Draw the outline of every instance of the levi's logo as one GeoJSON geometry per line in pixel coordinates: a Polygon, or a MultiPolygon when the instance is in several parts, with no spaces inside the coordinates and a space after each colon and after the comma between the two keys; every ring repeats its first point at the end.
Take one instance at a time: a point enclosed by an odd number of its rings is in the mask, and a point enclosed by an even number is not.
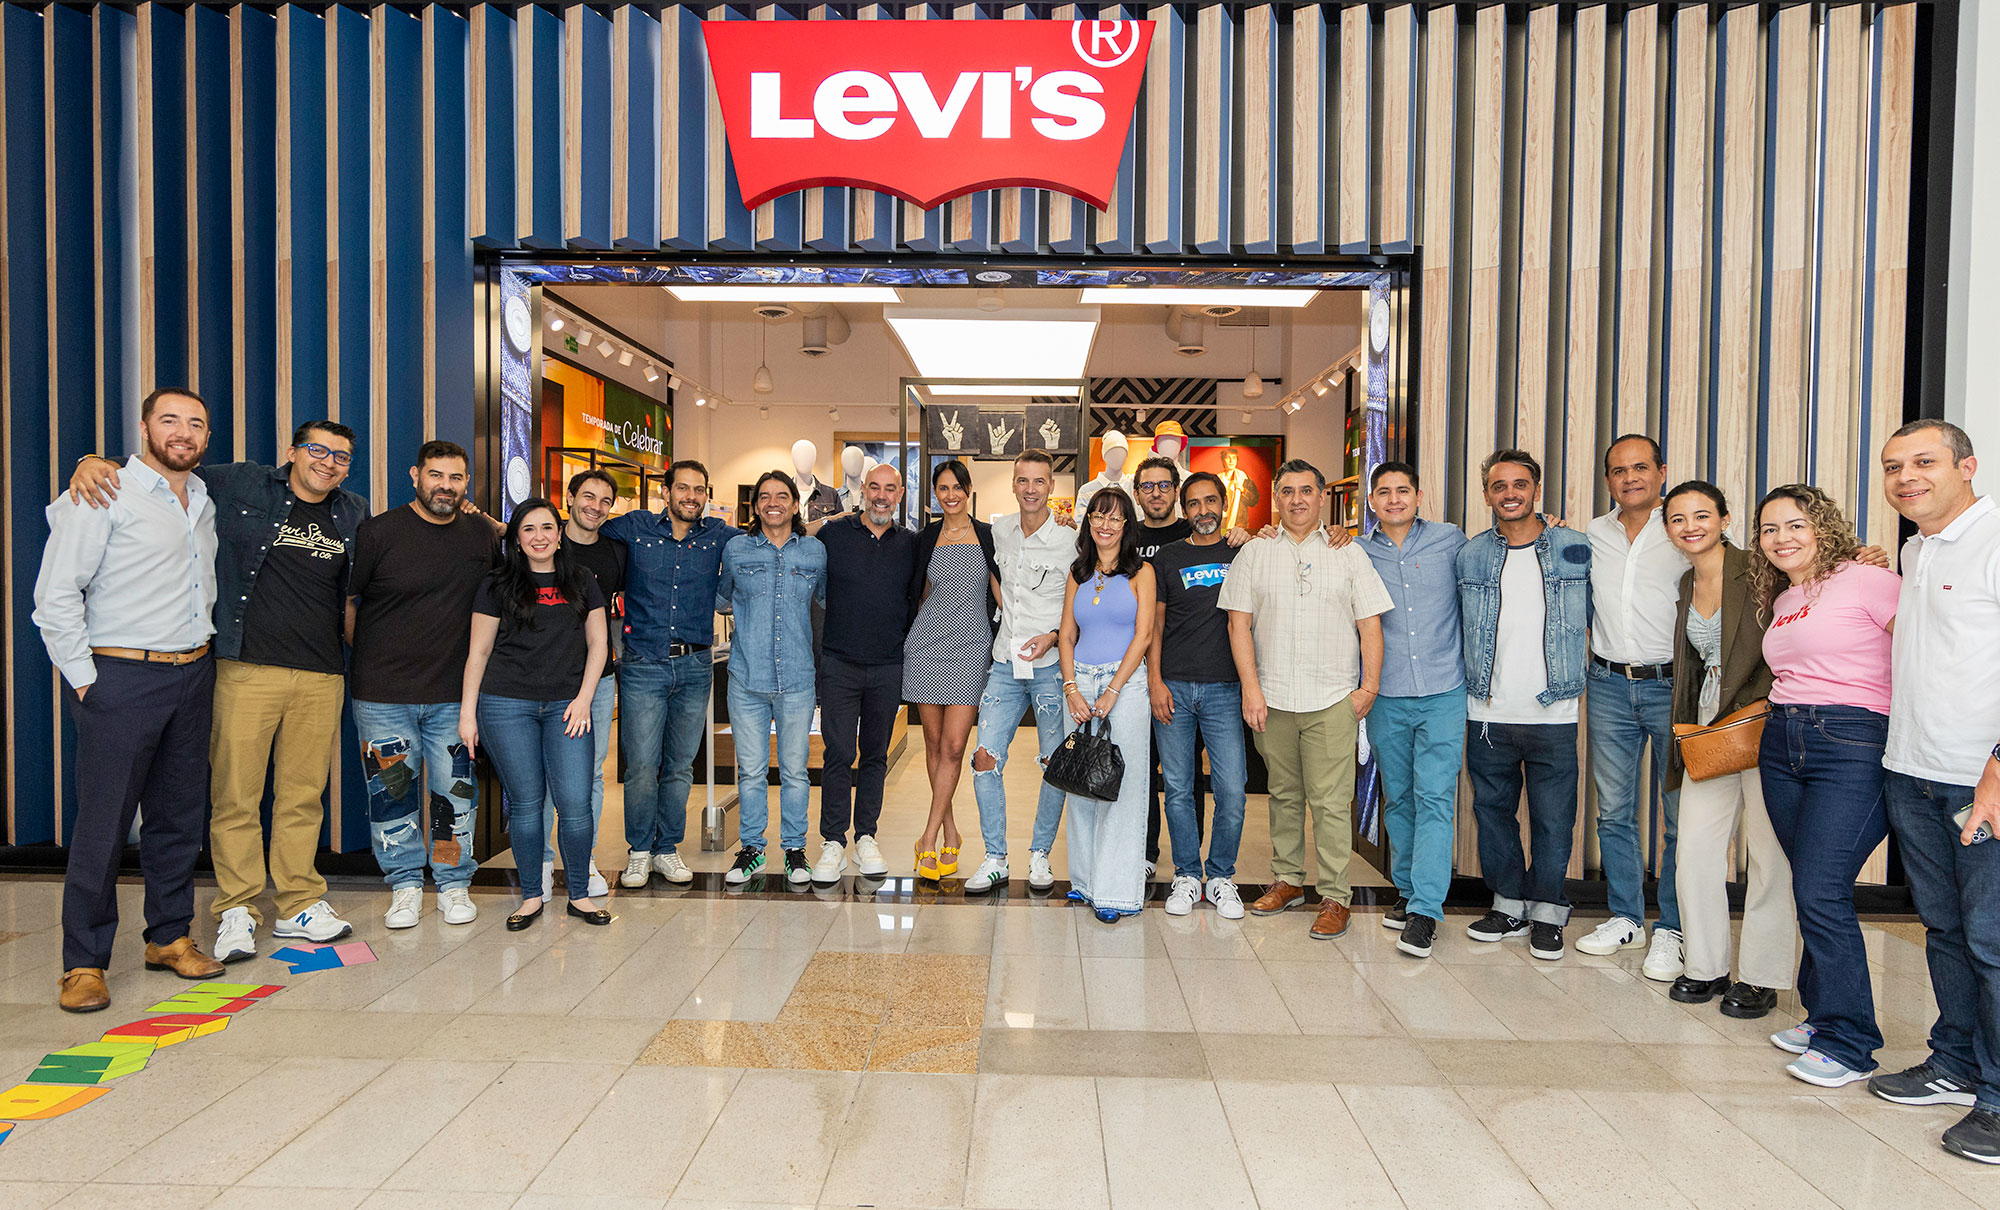
{"type": "Polygon", "coordinates": [[[564,605],[568,603],[566,598],[558,587],[552,586],[542,586],[537,588],[537,604],[545,606],[555,606],[564,605]]]}
{"type": "Polygon", "coordinates": [[[1183,590],[1210,587],[1221,587],[1229,570],[1229,564],[1223,563],[1193,565],[1182,569],[1180,575],[1183,590]]]}
{"type": "Polygon", "coordinates": [[[743,202],[752,208],[782,194],[812,186],[845,185],[884,191],[926,208],[974,191],[1009,186],[1052,189],[1102,208],[1108,205],[1144,71],[1154,23],[1147,21],[708,21],[703,34],[743,202]]]}
{"type": "Polygon", "coordinates": [[[1809,604],[1795,612],[1778,618],[1772,624],[1772,630],[1803,619],[1809,615],[1811,608],[1809,604]]]}

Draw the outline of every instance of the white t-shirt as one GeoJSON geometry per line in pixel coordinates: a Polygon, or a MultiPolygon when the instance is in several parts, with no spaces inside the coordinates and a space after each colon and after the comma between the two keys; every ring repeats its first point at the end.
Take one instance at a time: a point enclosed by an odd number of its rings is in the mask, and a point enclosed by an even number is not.
{"type": "Polygon", "coordinates": [[[1548,687],[1545,641],[1547,605],[1542,574],[1534,544],[1509,548],[1501,579],[1501,600],[1490,699],[1468,699],[1469,721],[1537,725],[1573,724],[1578,721],[1577,698],[1567,698],[1544,707],[1537,699],[1548,687]]]}
{"type": "Polygon", "coordinates": [[[1905,544],[1892,659],[1892,701],[1884,766],[1908,776],[1959,786],[1976,785],[2000,735],[2000,509],[1990,497],[1980,499],[1935,536],[1912,538],[1905,544]]]}
{"type": "Polygon", "coordinates": [[[1680,581],[1692,565],[1670,539],[1658,508],[1636,538],[1630,540],[1616,509],[1592,521],[1587,528],[1592,553],[1591,580],[1595,615],[1591,633],[1591,650],[1607,661],[1629,664],[1671,664],[1680,581]]]}

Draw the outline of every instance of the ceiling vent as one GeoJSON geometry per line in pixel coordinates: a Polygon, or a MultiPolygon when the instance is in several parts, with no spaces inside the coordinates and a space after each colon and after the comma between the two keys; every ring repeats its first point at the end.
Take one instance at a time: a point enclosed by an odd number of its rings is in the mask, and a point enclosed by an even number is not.
{"type": "Polygon", "coordinates": [[[781,320],[790,317],[796,313],[792,306],[784,303],[774,302],[756,303],[753,310],[760,317],[766,320],[781,320]]]}
{"type": "Polygon", "coordinates": [[[1214,303],[1216,304],[1204,304],[1195,309],[1204,317],[1216,319],[1221,319],[1235,315],[1243,308],[1230,304],[1214,303]]]}
{"type": "Polygon", "coordinates": [[[1184,357],[1199,357],[1206,352],[1203,331],[1203,317],[1198,311],[1185,309],[1172,309],[1169,313],[1166,325],[1167,334],[1175,342],[1175,352],[1184,357]]]}
{"type": "Polygon", "coordinates": [[[1257,328],[1271,326],[1271,309],[1267,307],[1243,307],[1241,308],[1229,308],[1227,312],[1219,314],[1213,310],[1204,308],[1204,313],[1217,318],[1219,328],[1257,328]]]}

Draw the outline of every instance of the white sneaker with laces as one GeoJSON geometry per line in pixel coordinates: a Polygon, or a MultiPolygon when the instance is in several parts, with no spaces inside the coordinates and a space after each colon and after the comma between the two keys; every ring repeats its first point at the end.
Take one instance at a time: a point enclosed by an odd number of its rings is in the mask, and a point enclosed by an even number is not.
{"type": "Polygon", "coordinates": [[[965,882],[964,889],[966,893],[980,893],[1005,885],[1010,879],[1010,868],[1004,860],[987,856],[965,882]]]}
{"type": "Polygon", "coordinates": [[[684,863],[675,849],[652,855],[651,860],[652,871],[662,875],[670,884],[683,885],[690,883],[693,879],[693,873],[684,863]]]}
{"type": "Polygon", "coordinates": [[[1145,881],[1150,882],[1153,878],[1156,872],[1157,867],[1155,862],[1148,861],[1143,864],[1143,876],[1145,881]]]}
{"type": "Polygon", "coordinates": [[[889,868],[873,835],[864,835],[857,838],[855,843],[856,863],[859,873],[866,877],[881,877],[887,875],[889,868]]]}
{"type": "Polygon", "coordinates": [[[1653,933],[1652,942],[1642,968],[1642,974],[1649,979],[1662,982],[1670,982],[1681,976],[1685,971],[1683,937],[1680,931],[1656,927],[1653,933]]]}
{"type": "Polygon", "coordinates": [[[593,899],[599,898],[608,894],[608,884],[602,873],[597,869],[593,858],[589,867],[589,876],[587,886],[587,896],[593,899]]]}
{"type": "MultiPolygon", "coordinates": [[[[280,938],[301,938],[317,943],[325,943],[352,933],[352,926],[338,916],[323,898],[294,916],[277,919],[273,925],[273,935],[280,938]]],[[[245,911],[239,908],[230,911],[245,911]]]]}
{"type": "Polygon", "coordinates": [[[823,885],[836,883],[846,871],[848,865],[843,844],[831,840],[823,842],[819,855],[811,870],[811,879],[814,883],[823,885]]]}
{"type": "Polygon", "coordinates": [[[414,927],[420,919],[421,885],[396,888],[392,893],[392,901],[384,919],[385,926],[390,929],[400,929],[414,927]]]}
{"type": "Polygon", "coordinates": [[[462,925],[472,923],[477,917],[477,910],[470,898],[469,891],[465,886],[459,886],[438,891],[438,905],[445,922],[452,925],[462,925]]]}
{"type": "Polygon", "coordinates": [[[1578,952],[1593,956],[1606,956],[1622,949],[1637,948],[1645,944],[1644,927],[1624,917],[1612,917],[1575,942],[1574,947],[1578,952]]]}
{"type": "Polygon", "coordinates": [[[1201,880],[1192,876],[1177,875],[1173,880],[1165,908],[1166,913],[1171,916],[1187,916],[1203,897],[1201,880]]]}
{"type": "Polygon", "coordinates": [[[1055,878],[1049,856],[1046,851],[1035,850],[1030,852],[1029,885],[1034,890],[1046,890],[1054,885],[1055,878]]]}
{"type": "Polygon", "coordinates": [[[650,877],[649,868],[653,855],[643,851],[633,850],[628,853],[628,862],[620,876],[621,885],[628,888],[640,888],[646,885],[650,877]]]}
{"type": "Polygon", "coordinates": [[[1244,908],[1237,888],[1231,879],[1218,877],[1208,880],[1205,896],[1216,908],[1219,916],[1226,919],[1243,919],[1244,908]]]}
{"type": "Polygon", "coordinates": [[[254,941],[255,922],[246,908],[239,906],[226,910],[218,924],[215,942],[214,957],[219,961],[226,963],[254,957],[256,953],[254,941]]]}

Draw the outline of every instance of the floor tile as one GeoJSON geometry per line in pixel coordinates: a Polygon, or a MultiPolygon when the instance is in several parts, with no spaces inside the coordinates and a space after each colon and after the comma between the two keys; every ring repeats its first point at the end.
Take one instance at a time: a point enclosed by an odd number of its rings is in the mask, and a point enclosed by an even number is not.
{"type": "Polygon", "coordinates": [[[658,1193],[662,1201],[677,1183],[737,1085],[741,1071],[721,1068],[635,1067],[623,1072],[530,1185],[530,1192],[588,1199],[658,1193]]]}
{"type": "Polygon", "coordinates": [[[968,1027],[976,1031],[982,1023],[990,980],[992,959],[986,955],[932,954],[901,954],[884,1024],[907,1027],[968,1027]]]}
{"type": "Polygon", "coordinates": [[[1335,1088],[1322,1084],[1217,1079],[1215,1086],[1243,1165],[1259,1203],[1265,1207],[1320,1207],[1326,1210],[1380,1210],[1401,1205],[1401,1200],[1335,1088]]]}
{"type": "Polygon", "coordinates": [[[820,944],[822,950],[899,953],[906,949],[915,926],[919,909],[900,905],[850,904],[839,904],[832,915],[832,921],[820,944]]]}
{"type": "Polygon", "coordinates": [[[405,1059],[394,1064],[271,1155],[238,1182],[248,1186],[295,1186],[350,1187],[366,1191],[377,1187],[507,1069],[505,1062],[454,1062],[405,1059]]]}
{"type": "Polygon", "coordinates": [[[1451,969],[1434,962],[1406,961],[1356,964],[1354,968],[1368,986],[1389,1008],[1403,1028],[1413,1036],[1455,1038],[1478,1037],[1513,1038],[1511,1031],[1456,979],[1451,969]]]}
{"type": "Polygon", "coordinates": [[[672,1014],[676,1018],[718,1020],[775,1021],[797,979],[813,956],[808,950],[731,950],[721,955],[672,1014]]]}
{"type": "MultiPolygon", "coordinates": [[[[1727,1039],[1710,1025],[1704,1016],[1684,1011],[1684,1007],[1657,993],[1639,974],[1618,968],[1593,968],[1564,964],[1539,972],[1572,1002],[1586,1010],[1627,1042],[1661,1045],[1720,1045],[1727,1039]]],[[[1709,1004],[1706,1016],[1725,1021],[1714,1003],[1709,1004]]]]}
{"type": "Polygon", "coordinates": [[[1615,1090],[1584,1090],[1577,1094],[1599,1114],[1619,1138],[1642,1139],[1652,1164],[1678,1191],[1703,1210],[1828,1210],[1834,1205],[1806,1180],[1693,1093],[1662,1093],[1615,1090]]]}
{"type": "Polygon", "coordinates": [[[876,1033],[868,1061],[869,1071],[972,1074],[980,1070],[980,1047],[982,1032],[978,1026],[931,1026],[886,1024],[876,1033]]]}
{"type": "MultiPolygon", "coordinates": [[[[439,1210],[439,1193],[428,1190],[381,1189],[370,1193],[356,1210],[439,1210]]],[[[516,1194],[469,1190],[452,1193],[448,1210],[509,1210],[519,1200],[516,1194]]]]}
{"type": "MultiPolygon", "coordinates": [[[[1254,959],[1257,955],[1245,934],[1244,922],[1227,920],[1214,913],[1193,913],[1184,917],[1167,917],[1162,912],[1157,927],[1171,957],[1178,962],[1184,959],[1254,959]]],[[[1312,918],[1304,912],[1286,914],[1287,919],[1294,916],[1301,932],[1309,928],[1312,918]]]]}
{"type": "Polygon", "coordinates": [[[720,948],[697,948],[661,943],[656,937],[640,948],[600,982],[569,1011],[574,1016],[643,1018],[655,1022],[673,1013],[727,951],[720,948]]]}
{"type": "Polygon", "coordinates": [[[872,1026],[879,1024],[887,1011],[903,956],[895,953],[820,952],[812,954],[777,1015],[780,1022],[872,1026]]]}
{"type": "Polygon", "coordinates": [[[1614,1043],[1425,1039],[1419,1045],[1451,1082],[1458,1085],[1493,1085],[1523,1087],[1610,1088],[1676,1092],[1682,1086],[1650,1060],[1651,1048],[1614,1043]]]}
{"type": "Polygon", "coordinates": [[[1782,1096],[1793,1095],[1806,1087],[1785,1073],[1784,1067],[1793,1057],[1767,1043],[1762,1046],[1689,1046],[1648,1048],[1649,1060],[1666,1072],[1682,1086],[1697,1093],[1742,1091],[1782,1096]]]}
{"type": "Polygon", "coordinates": [[[640,1065],[809,1070],[816,1071],[860,1071],[866,1066],[870,1048],[879,1027],[845,1022],[798,1021],[758,1022],[678,1020],[669,1022],[646,1045],[636,1061],[640,1065]]]}
{"type": "Polygon", "coordinates": [[[982,1074],[978,1079],[964,1206],[1011,1210],[1097,1210],[1110,1207],[1095,1082],[1087,1078],[982,1074]]]}
{"type": "Polygon", "coordinates": [[[662,1210],[669,1203],[665,1197],[601,1196],[586,1197],[570,1194],[551,1194],[529,1192],[512,1203],[509,1210],[662,1210]]]}
{"type": "Polygon", "coordinates": [[[1197,1032],[1298,1034],[1299,1028],[1262,964],[1228,959],[1207,959],[1176,957],[1173,965],[1190,1018],[1197,1032]]]}
{"type": "Polygon", "coordinates": [[[656,1031],[656,1020],[554,1016],[481,1015],[468,1013],[458,1017],[430,1035],[411,1055],[416,1058],[462,1060],[501,1060],[556,1063],[600,1063],[631,1064],[656,1031]]]}
{"type": "MultiPolygon", "coordinates": [[[[1074,956],[1002,953],[993,956],[984,1020],[991,1027],[1014,1029],[1080,1029],[1089,1026],[1081,960],[1074,956]]],[[[1060,909],[1010,909],[1021,914],[1056,911],[1060,909]]]]}
{"type": "Polygon", "coordinates": [[[1931,1175],[1945,1181],[1961,1194],[1990,1209],[2000,1207],[2000,1181],[1995,1180],[1992,1166],[1964,1159],[1944,1150],[1939,1142],[1942,1132],[1962,1118],[1966,1110],[1953,1106],[1909,1107],[1890,1104],[1872,1096],[1850,1097],[1835,1095],[1824,1098],[1824,1102],[1874,1135],[1931,1175]]]}
{"type": "Polygon", "coordinates": [[[1516,1037],[1527,1040],[1605,1042],[1618,1041],[1619,1035],[1584,1004],[1570,999],[1561,986],[1526,966],[1468,966],[1452,970],[1452,976],[1516,1037]]]}
{"type": "Polygon", "coordinates": [[[418,1013],[376,1013],[352,1011],[268,1011],[262,1006],[233,1016],[224,1031],[198,1039],[203,1051],[252,1057],[277,1058],[300,1056],[393,1060],[409,1056],[453,1020],[450,1014],[418,1013]]]}
{"type": "Polygon", "coordinates": [[[1244,1081],[1265,1080],[1357,1084],[1444,1084],[1448,1081],[1414,1040],[1406,1038],[1356,1038],[1329,1036],[1199,1034],[1201,1048],[1214,1078],[1244,1081]]]}
{"type": "Polygon", "coordinates": [[[222,1191],[205,1210],[271,1210],[275,1206],[288,1210],[354,1210],[370,1193],[365,1188],[283,1187],[261,1187],[239,1185],[222,1191]]]}
{"type": "Polygon", "coordinates": [[[1126,918],[1114,926],[1108,927],[1079,913],[1077,933],[1078,952],[1085,957],[1141,958],[1163,960],[1169,958],[1164,932],[1170,921],[1163,913],[1148,911],[1137,917],[1126,918]]]}
{"type": "Polygon", "coordinates": [[[1603,1210],[1608,1207],[1629,1207],[1633,1210],[1695,1210],[1694,1204],[1676,1190],[1666,1175],[1656,1169],[1643,1137],[1628,1137],[1610,1130],[1604,1120],[1571,1088],[1460,1087],[1458,1094],[1549,1203],[1560,1210],[1603,1210]]]}
{"type": "Polygon", "coordinates": [[[988,955],[992,952],[998,919],[1005,909],[997,907],[981,910],[951,905],[935,905],[919,908],[906,952],[914,954],[924,953],[988,955]]]}
{"type": "MultiPolygon", "coordinates": [[[[1714,1109],[1805,1178],[1844,1210],[1875,1210],[1888,1207],[1923,1206],[1930,1210],[1971,1210],[1976,1204],[1816,1095],[1781,1097],[1710,1093],[1703,1097],[1714,1109]]],[[[1870,1095],[1858,1084],[1831,1094],[1826,1100],[1857,1100],[1870,1095]]]]}
{"type": "Polygon", "coordinates": [[[1446,1088],[1343,1085],[1338,1092],[1409,1210],[1457,1210],[1472,1205],[1487,1210],[1532,1210],[1549,1204],[1456,1092],[1446,1088]]]}
{"type": "Polygon", "coordinates": [[[1028,1075],[1100,1075],[1171,1078],[1201,1078],[1208,1070],[1202,1043],[1193,1033],[989,1028],[983,1032],[980,1048],[980,1072],[1028,1075]]]}
{"type": "Polygon", "coordinates": [[[1182,1210],[1193,1200],[1212,1210],[1256,1210],[1258,1204],[1214,1086],[1206,1080],[1102,1078],[1096,1080],[1100,1120],[1114,1124],[1114,1137],[1104,1152],[1111,1203],[1120,1210],[1182,1210]],[[1199,1199],[1190,1199],[1190,1190],[1199,1190],[1199,1199]]]}
{"type": "Polygon", "coordinates": [[[749,1185],[758,1197],[784,1202],[813,1203],[819,1195],[861,1077],[855,1073],[746,1071],[675,1189],[674,1197],[719,1200],[740,1197],[749,1185]]]}
{"type": "Polygon", "coordinates": [[[1345,961],[1301,961],[1273,960],[1267,957],[1262,965],[1296,1025],[1303,1033],[1354,1036],[1402,1036],[1405,1032],[1386,1003],[1369,986],[1356,969],[1345,961]]]}
{"type": "Polygon", "coordinates": [[[1085,957],[1081,959],[1089,1029],[1098,1030],[1193,1031],[1194,1025],[1182,996],[1180,980],[1173,964],[1162,958],[1085,957]]]}
{"type": "Polygon", "coordinates": [[[509,1067],[383,1183],[386,1189],[425,1191],[455,1199],[463,1192],[522,1193],[621,1074],[620,1067],[605,1064],[520,1062],[509,1067]]]}
{"type": "Polygon", "coordinates": [[[146,1070],[119,1080],[110,1094],[59,1118],[20,1124],[0,1148],[0,1164],[8,1179],[32,1181],[89,1181],[268,1069],[275,1060],[199,1053],[173,1054],[177,1047],[151,1061],[146,1070]]]}
{"type": "Polygon", "coordinates": [[[818,950],[842,905],[813,901],[801,903],[777,902],[759,903],[743,931],[732,941],[735,948],[818,950]]]}
{"type": "Polygon", "coordinates": [[[208,1207],[222,1191],[221,1186],[94,1183],[83,1186],[54,1204],[57,1210],[198,1210],[208,1207]]]}
{"type": "Polygon", "coordinates": [[[4,1205],[13,1210],[44,1210],[80,1187],[74,1183],[64,1182],[41,1182],[0,1180],[0,1205],[4,1205]]]}
{"type": "Polygon", "coordinates": [[[820,1205],[895,1205],[954,1207],[962,1205],[977,1083],[973,1076],[871,1073],[862,1077],[841,1129],[836,1153],[820,1194],[820,1205]]]}
{"type": "Polygon", "coordinates": [[[1079,954],[1077,918],[1081,913],[1068,907],[1021,906],[992,908],[997,914],[993,946],[994,954],[1010,954],[1074,957],[1079,954]]]}

